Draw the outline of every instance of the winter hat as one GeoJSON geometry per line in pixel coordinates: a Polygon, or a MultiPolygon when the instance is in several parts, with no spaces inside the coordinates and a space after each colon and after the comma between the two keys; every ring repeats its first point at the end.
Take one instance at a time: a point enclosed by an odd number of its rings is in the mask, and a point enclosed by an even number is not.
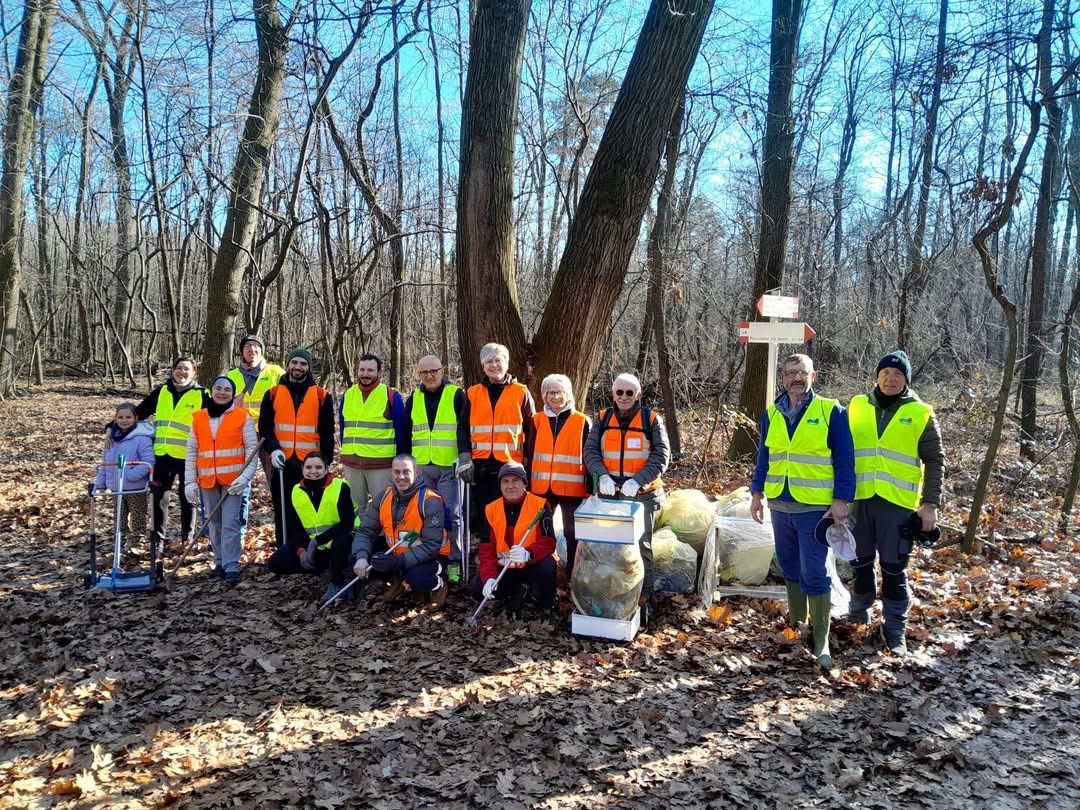
{"type": "Polygon", "coordinates": [[[500,468],[498,476],[500,480],[507,476],[516,476],[522,479],[527,485],[528,479],[524,466],[519,463],[511,461],[503,464],[500,468]]]}
{"type": "Polygon", "coordinates": [[[236,386],[234,381],[229,377],[225,375],[220,375],[215,377],[210,386],[211,389],[220,382],[226,383],[232,390],[235,397],[236,391],[236,386]]]}
{"type": "Polygon", "coordinates": [[[885,368],[895,368],[903,373],[906,382],[910,383],[912,371],[911,363],[905,351],[901,350],[896,350],[882,357],[877,366],[875,375],[885,368]]]}
{"type": "Polygon", "coordinates": [[[310,367],[312,360],[310,352],[304,348],[298,347],[291,350],[287,355],[286,362],[290,361],[295,358],[299,358],[305,360],[310,367]]]}
{"type": "Polygon", "coordinates": [[[244,348],[247,343],[255,343],[265,352],[265,345],[261,338],[258,335],[250,334],[243,337],[240,342],[240,352],[242,353],[244,348]]]}

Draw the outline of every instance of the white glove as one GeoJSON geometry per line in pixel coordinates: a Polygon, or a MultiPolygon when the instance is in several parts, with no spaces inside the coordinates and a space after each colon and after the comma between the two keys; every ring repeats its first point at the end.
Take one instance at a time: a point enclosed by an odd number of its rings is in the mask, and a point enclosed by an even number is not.
{"type": "Polygon", "coordinates": [[[495,578],[488,578],[483,587],[483,594],[484,598],[489,599],[493,598],[496,591],[497,581],[495,578]]]}
{"type": "Polygon", "coordinates": [[[608,475],[604,475],[600,477],[598,482],[599,494],[605,496],[614,496],[616,492],[616,486],[614,480],[608,475]]]}
{"type": "Polygon", "coordinates": [[[621,486],[621,493],[629,498],[635,498],[640,489],[640,485],[632,478],[630,478],[621,486]]]}
{"type": "Polygon", "coordinates": [[[522,565],[528,562],[531,558],[530,552],[524,546],[516,545],[508,551],[506,556],[510,563],[522,565]]]}
{"type": "Polygon", "coordinates": [[[228,486],[227,491],[229,495],[240,495],[244,493],[248,486],[247,482],[243,482],[239,480],[236,480],[228,486]]]}
{"type": "Polygon", "coordinates": [[[276,450],[272,452],[270,457],[273,468],[281,470],[285,465],[286,461],[285,454],[280,450],[276,450]]]}
{"type": "Polygon", "coordinates": [[[193,482],[187,484],[184,489],[184,496],[188,503],[194,505],[198,505],[198,485],[193,482]]]}

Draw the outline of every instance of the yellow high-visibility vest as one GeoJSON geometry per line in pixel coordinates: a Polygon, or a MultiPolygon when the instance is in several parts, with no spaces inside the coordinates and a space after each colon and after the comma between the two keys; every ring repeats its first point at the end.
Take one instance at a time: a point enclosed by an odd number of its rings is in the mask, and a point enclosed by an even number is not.
{"type": "Polygon", "coordinates": [[[789,437],[786,419],[774,404],[768,407],[769,426],[765,442],[769,455],[769,464],[764,489],[767,498],[776,498],[782,495],[786,481],[790,494],[797,502],[812,505],[832,505],[834,484],[832,453],[828,445],[829,418],[838,401],[815,396],[807,406],[793,435],[789,437]]]}
{"type": "Polygon", "coordinates": [[[392,421],[386,418],[385,414],[389,400],[389,388],[385,383],[374,388],[365,400],[359,386],[353,385],[345,393],[341,416],[343,431],[340,451],[342,455],[353,455],[368,458],[393,458],[396,454],[395,432],[392,421]]]}
{"type": "Polygon", "coordinates": [[[202,408],[203,394],[204,389],[196,388],[186,391],[174,404],[172,392],[164,385],[158,395],[154,417],[154,455],[165,456],[184,460],[194,412],[202,408]]]}
{"type": "Polygon", "coordinates": [[[932,407],[922,402],[914,401],[901,405],[888,423],[882,435],[878,437],[876,411],[866,395],[859,395],[852,399],[847,411],[855,448],[856,500],[865,500],[877,495],[899,506],[916,510],[919,504],[923,479],[923,465],[918,455],[918,442],[933,413],[932,407]]]}
{"type": "Polygon", "coordinates": [[[452,466],[458,457],[457,433],[458,421],[454,406],[454,397],[460,387],[447,383],[443,388],[438,405],[434,422],[429,428],[424,393],[419,387],[414,391],[411,411],[412,423],[411,452],[419,465],[429,464],[446,467],[452,466]]]}

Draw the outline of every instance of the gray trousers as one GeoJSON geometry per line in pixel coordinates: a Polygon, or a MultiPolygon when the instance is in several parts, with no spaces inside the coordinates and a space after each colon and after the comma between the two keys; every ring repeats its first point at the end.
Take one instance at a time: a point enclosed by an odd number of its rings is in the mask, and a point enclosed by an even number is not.
{"type": "Polygon", "coordinates": [[[225,572],[239,572],[242,547],[241,513],[244,495],[228,495],[226,486],[216,486],[209,488],[200,488],[203,506],[206,515],[216,507],[222,497],[225,501],[209,521],[209,534],[216,565],[221,566],[225,572]]]}
{"type": "Polygon", "coordinates": [[[383,492],[392,482],[392,472],[390,468],[376,469],[358,469],[344,466],[343,470],[345,480],[349,486],[353,502],[358,514],[362,514],[367,507],[369,498],[374,501],[378,499],[383,492]]]}
{"type": "Polygon", "coordinates": [[[436,491],[442,497],[451,516],[450,525],[446,527],[451,544],[449,560],[454,563],[460,563],[462,557],[457,513],[458,503],[458,480],[454,475],[453,467],[446,467],[430,464],[418,466],[418,471],[424,486],[436,491]]]}
{"type": "Polygon", "coordinates": [[[878,496],[869,499],[857,501],[854,505],[856,552],[856,559],[851,563],[856,574],[849,611],[854,612],[868,610],[874,603],[877,593],[876,563],[880,560],[882,576],[882,598],[883,618],[887,632],[902,633],[905,628],[910,604],[906,576],[906,567],[912,548],[912,541],[901,536],[900,527],[912,516],[912,509],[898,506],[878,496]]]}

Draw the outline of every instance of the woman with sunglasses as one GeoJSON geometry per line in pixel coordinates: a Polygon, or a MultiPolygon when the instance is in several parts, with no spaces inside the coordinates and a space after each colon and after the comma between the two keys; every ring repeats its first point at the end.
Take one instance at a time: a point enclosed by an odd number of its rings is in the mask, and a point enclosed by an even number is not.
{"type": "Polygon", "coordinates": [[[617,376],[612,386],[614,406],[600,411],[586,440],[584,450],[585,465],[589,473],[598,476],[598,490],[601,497],[621,496],[641,502],[645,508],[645,526],[640,545],[645,577],[642,590],[641,625],[645,627],[651,617],[653,584],[652,567],[652,542],[653,516],[665,500],[661,478],[670,463],[670,451],[665,427],[660,417],[648,407],[641,404],[641,384],[635,375],[624,373],[617,376]]]}

